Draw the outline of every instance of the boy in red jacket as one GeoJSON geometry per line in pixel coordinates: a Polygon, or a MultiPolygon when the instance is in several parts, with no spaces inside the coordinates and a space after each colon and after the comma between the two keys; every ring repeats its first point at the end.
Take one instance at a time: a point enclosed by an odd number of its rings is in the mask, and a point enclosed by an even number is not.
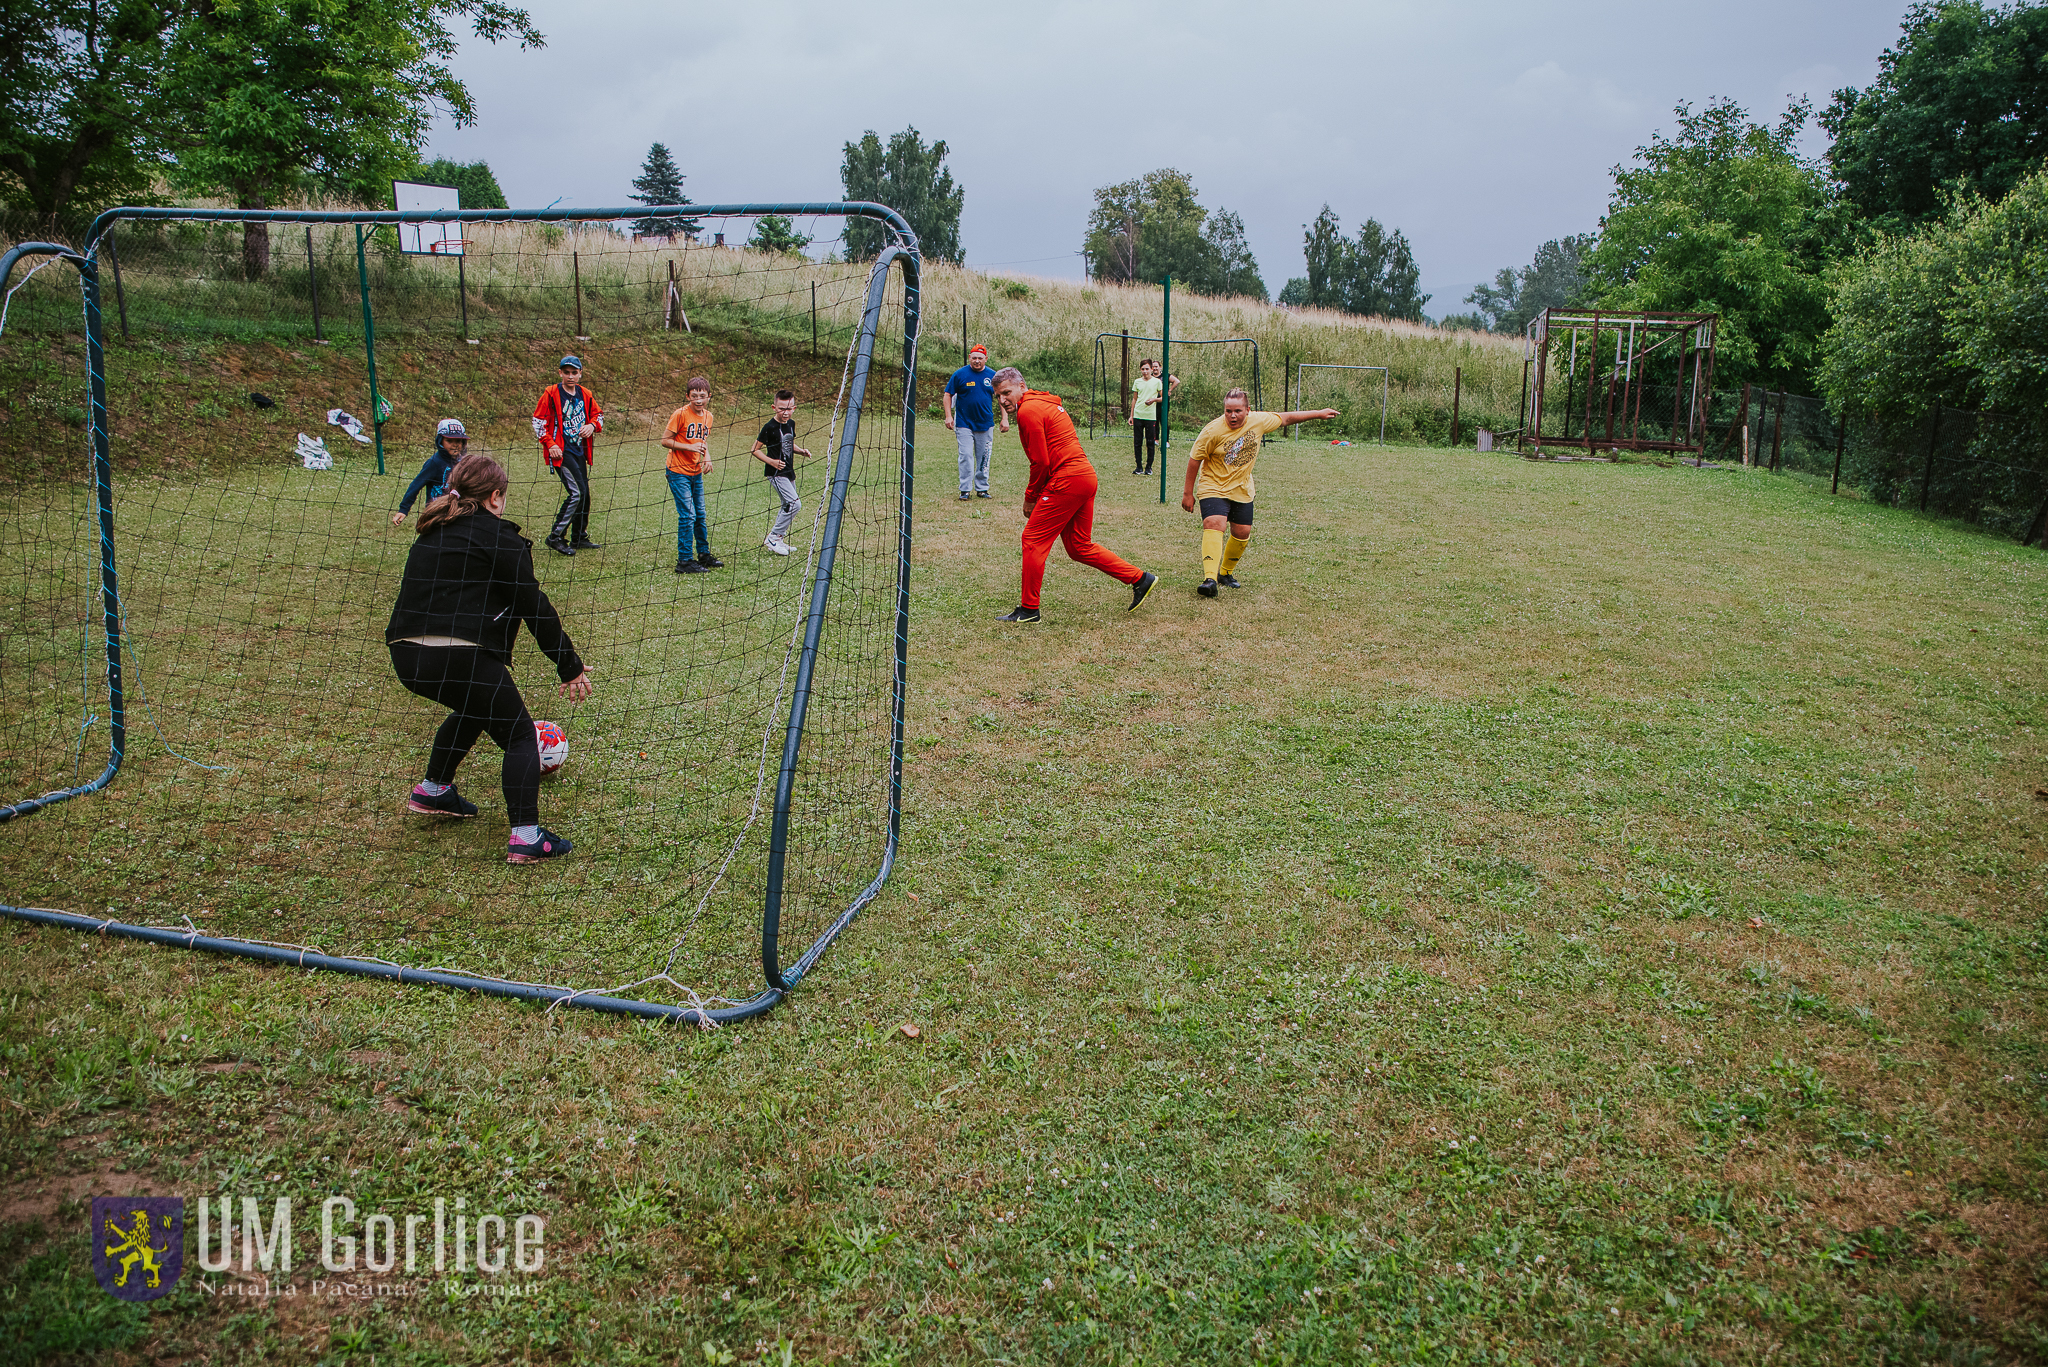
{"type": "Polygon", "coordinates": [[[533,414],[533,431],[542,446],[544,457],[565,486],[565,497],[545,545],[560,554],[573,557],[577,550],[601,549],[588,535],[590,504],[590,470],[594,462],[593,438],[603,427],[601,409],[594,394],[581,385],[582,367],[578,356],[563,356],[558,368],[560,381],[544,390],[533,414]]]}
{"type": "Polygon", "coordinates": [[[1030,464],[1030,477],[1023,501],[1027,520],[1022,539],[1022,594],[1020,606],[997,620],[1017,624],[1040,623],[1040,596],[1046,561],[1053,541],[1062,541],[1071,559],[1098,569],[1132,588],[1131,611],[1144,602],[1156,581],[1156,575],[1138,568],[1092,541],[1092,522],[1098,479],[1058,395],[1030,390],[1020,372],[1012,367],[999,370],[994,378],[995,398],[1002,412],[1004,431],[1013,419],[1030,464]]]}

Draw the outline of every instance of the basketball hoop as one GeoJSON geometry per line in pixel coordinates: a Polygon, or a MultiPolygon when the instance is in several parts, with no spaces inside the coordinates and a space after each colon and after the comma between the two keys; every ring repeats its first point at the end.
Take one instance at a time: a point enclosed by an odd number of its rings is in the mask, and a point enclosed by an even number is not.
{"type": "Polygon", "coordinates": [[[433,241],[428,244],[428,254],[441,254],[450,249],[459,249],[456,254],[465,254],[467,247],[473,244],[474,239],[442,239],[433,241]]]}

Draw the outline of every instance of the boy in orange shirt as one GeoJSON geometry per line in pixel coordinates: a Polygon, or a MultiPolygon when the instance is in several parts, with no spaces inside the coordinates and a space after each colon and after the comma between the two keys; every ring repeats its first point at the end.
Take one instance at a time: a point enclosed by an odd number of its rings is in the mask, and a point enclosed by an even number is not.
{"type": "Polygon", "coordinates": [[[1157,578],[1092,541],[1092,520],[1099,479],[1057,394],[1030,390],[1020,371],[1005,367],[994,376],[994,391],[1004,430],[1014,420],[1031,469],[1023,505],[1027,519],[1022,539],[1022,594],[1019,607],[997,620],[1015,624],[1039,624],[1041,586],[1051,544],[1059,539],[1073,560],[1096,568],[1132,588],[1131,611],[1147,598],[1157,578]]]}
{"type": "Polygon", "coordinates": [[[709,381],[700,375],[687,381],[688,402],[671,416],[660,444],[669,451],[666,475],[678,512],[678,554],[675,573],[692,574],[723,566],[710,550],[702,478],[712,470],[708,441],[714,420],[709,405],[709,381]],[[693,532],[696,555],[691,557],[693,532]]]}

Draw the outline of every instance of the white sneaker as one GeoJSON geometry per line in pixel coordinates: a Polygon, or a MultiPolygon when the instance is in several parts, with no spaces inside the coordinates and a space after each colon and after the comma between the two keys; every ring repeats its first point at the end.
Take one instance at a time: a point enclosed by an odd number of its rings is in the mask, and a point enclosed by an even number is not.
{"type": "Polygon", "coordinates": [[[770,535],[763,543],[764,547],[777,555],[786,556],[791,555],[791,547],[785,542],[770,535]]]}

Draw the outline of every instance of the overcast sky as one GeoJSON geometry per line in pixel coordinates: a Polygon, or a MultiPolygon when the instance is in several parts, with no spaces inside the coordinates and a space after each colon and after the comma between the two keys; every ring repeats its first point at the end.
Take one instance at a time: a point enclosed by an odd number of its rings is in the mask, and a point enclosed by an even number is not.
{"type": "Polygon", "coordinates": [[[476,126],[435,128],[432,153],[489,162],[514,207],[622,205],[650,142],[670,145],[696,202],[838,199],[842,144],[870,128],[885,136],[910,124],[950,147],[949,167],[966,192],[961,236],[971,267],[1079,277],[1078,247],[1095,188],[1169,165],[1192,174],[1205,206],[1239,211],[1270,290],[1302,272],[1301,229],[1327,201],[1349,230],[1369,215],[1408,234],[1438,317],[1501,266],[1525,264],[1543,240],[1597,227],[1615,166],[1657,130],[1671,131],[1673,104],[1729,95],[1757,115],[1776,116],[1792,93],[1824,107],[1834,88],[1870,82],[1880,53],[1896,39],[1904,0],[1725,0],[1715,5],[1578,0],[1572,3],[1274,0],[1258,5],[1200,0],[989,5],[757,0],[713,6],[647,0],[527,0],[548,47],[528,52],[467,37],[454,66],[477,100],[476,126]]]}

